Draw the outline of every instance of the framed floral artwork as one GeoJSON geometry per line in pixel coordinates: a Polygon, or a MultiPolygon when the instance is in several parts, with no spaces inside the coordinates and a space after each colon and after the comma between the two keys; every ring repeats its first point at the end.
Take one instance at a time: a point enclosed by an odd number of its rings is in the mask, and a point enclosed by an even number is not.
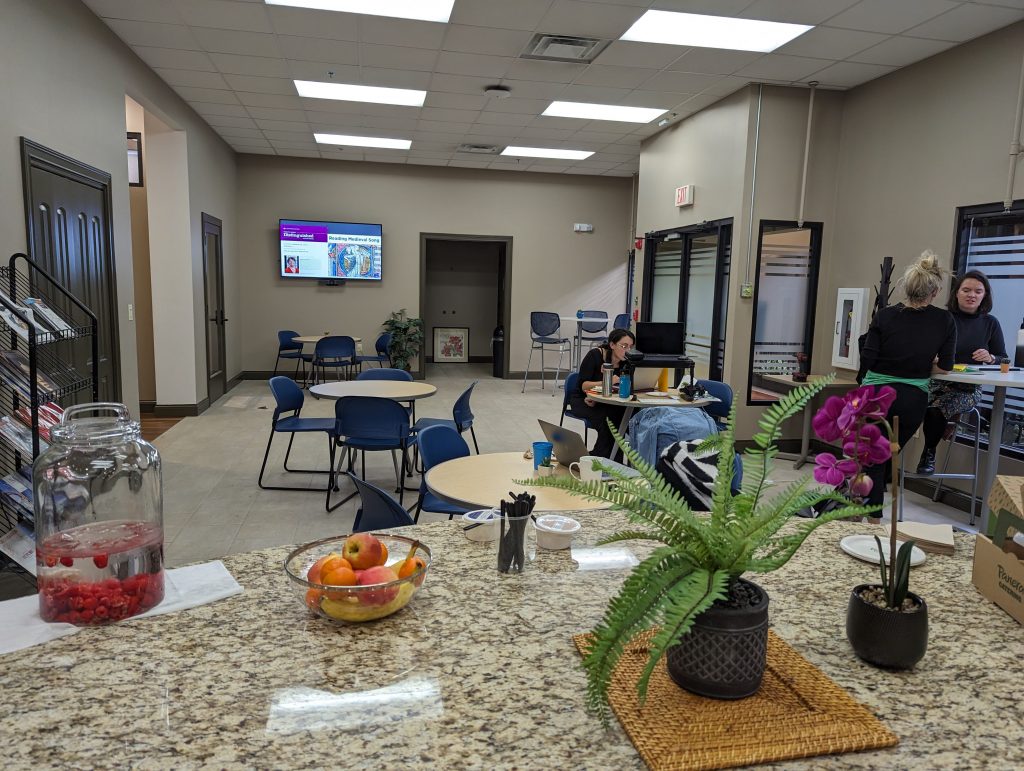
{"type": "Polygon", "coordinates": [[[469,328],[433,327],[433,362],[450,362],[465,363],[469,361],[468,345],[469,339],[469,328]]]}

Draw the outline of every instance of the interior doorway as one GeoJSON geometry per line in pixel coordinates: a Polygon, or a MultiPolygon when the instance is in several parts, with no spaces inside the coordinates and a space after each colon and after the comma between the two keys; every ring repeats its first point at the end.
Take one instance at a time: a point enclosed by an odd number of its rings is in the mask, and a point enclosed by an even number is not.
{"type": "Polygon", "coordinates": [[[229,320],[225,317],[224,303],[222,232],[222,221],[203,212],[202,216],[203,238],[203,257],[205,294],[205,317],[207,365],[208,398],[211,405],[227,391],[225,323],[229,320]]]}
{"type": "Polygon", "coordinates": [[[511,237],[439,234],[421,234],[420,265],[420,313],[424,323],[424,341],[422,362],[443,362],[492,363],[495,377],[505,377],[508,372],[508,345],[503,345],[497,362],[493,361],[492,337],[499,327],[507,336],[510,312],[511,237]]]}

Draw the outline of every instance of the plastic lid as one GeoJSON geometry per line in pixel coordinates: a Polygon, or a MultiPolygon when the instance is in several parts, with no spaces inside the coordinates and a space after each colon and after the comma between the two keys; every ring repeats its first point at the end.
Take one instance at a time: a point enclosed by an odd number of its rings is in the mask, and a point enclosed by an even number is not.
{"type": "Polygon", "coordinates": [[[581,529],[581,525],[577,520],[560,515],[548,514],[537,518],[535,525],[537,529],[553,533],[570,534],[577,532],[581,529]]]}
{"type": "Polygon", "coordinates": [[[499,516],[499,512],[493,509],[481,509],[479,510],[470,511],[463,514],[463,519],[468,522],[475,523],[482,523],[497,519],[499,516]]]}

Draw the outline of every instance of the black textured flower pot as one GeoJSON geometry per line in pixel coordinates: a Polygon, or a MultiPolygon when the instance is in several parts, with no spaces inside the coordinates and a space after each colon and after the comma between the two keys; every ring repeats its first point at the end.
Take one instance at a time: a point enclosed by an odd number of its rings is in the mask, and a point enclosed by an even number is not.
{"type": "Polygon", "coordinates": [[[737,583],[741,587],[731,593],[729,603],[717,603],[696,618],[691,629],[678,644],[669,648],[666,653],[667,670],[674,682],[686,690],[702,696],[721,699],[740,699],[754,694],[760,688],[766,664],[769,597],[757,584],[741,579],[737,583]]]}
{"type": "Polygon", "coordinates": [[[924,600],[915,594],[909,592],[907,596],[919,604],[918,610],[911,612],[902,612],[881,608],[864,600],[860,595],[863,590],[878,586],[865,584],[857,586],[853,591],[848,604],[846,624],[847,636],[857,656],[868,663],[881,667],[896,669],[910,669],[923,657],[927,647],[928,635],[927,605],[924,600]]]}

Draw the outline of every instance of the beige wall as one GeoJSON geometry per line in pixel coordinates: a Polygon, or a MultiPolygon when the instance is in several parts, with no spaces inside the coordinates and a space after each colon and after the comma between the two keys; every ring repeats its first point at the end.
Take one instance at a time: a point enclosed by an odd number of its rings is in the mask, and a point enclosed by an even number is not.
{"type": "Polygon", "coordinates": [[[490,338],[497,322],[498,275],[501,244],[494,242],[438,241],[430,240],[427,245],[426,260],[426,301],[423,313],[425,336],[425,355],[433,356],[433,328],[438,327],[465,327],[469,329],[469,356],[491,356],[490,338]]]}
{"type": "Polygon", "coordinates": [[[511,329],[507,331],[513,373],[526,367],[530,310],[552,310],[571,316],[579,307],[604,308],[618,313],[624,302],[626,253],[629,246],[630,179],[556,175],[249,156],[239,156],[239,252],[242,256],[243,369],[253,371],[272,370],[276,349],[276,331],[290,328],[301,332],[342,331],[372,343],[389,312],[404,307],[412,314],[419,314],[419,241],[421,233],[512,236],[512,286],[511,329]],[[329,288],[279,277],[277,228],[280,217],[383,223],[383,281],[329,288]],[[574,234],[572,224],[593,223],[594,233],[574,234]]]}
{"type": "MultiPolygon", "coordinates": [[[[26,249],[19,139],[21,135],[112,174],[113,221],[123,400],[136,412],[139,400],[135,325],[128,320],[127,307],[134,297],[129,194],[127,183],[125,140],[125,94],[169,124],[189,133],[190,194],[194,210],[205,210],[225,220],[225,260],[231,267],[229,282],[234,280],[234,157],[231,149],[103,24],[78,0],[4,0],[0,28],[0,140],[0,232],[5,234],[4,247],[7,253],[26,249]]],[[[237,373],[239,364],[239,330],[229,326],[229,376],[237,373]]],[[[199,215],[194,212],[191,220],[193,265],[201,263],[199,215]]],[[[228,302],[229,317],[238,300],[237,293],[228,302]]]]}

